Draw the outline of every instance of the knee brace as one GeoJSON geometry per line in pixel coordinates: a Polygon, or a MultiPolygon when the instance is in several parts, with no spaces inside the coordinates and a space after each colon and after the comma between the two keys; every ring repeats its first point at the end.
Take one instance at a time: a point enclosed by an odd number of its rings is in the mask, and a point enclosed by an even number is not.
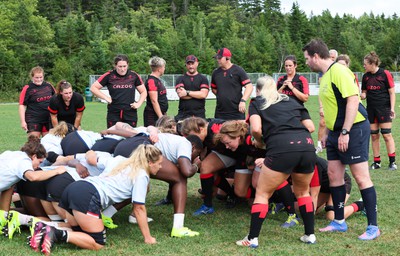
{"type": "Polygon", "coordinates": [[[391,134],[391,128],[383,128],[382,127],[381,132],[382,135],[387,134],[391,134]]]}
{"type": "Polygon", "coordinates": [[[326,205],[325,208],[325,212],[334,211],[334,209],[333,205],[326,205]]]}
{"type": "Polygon", "coordinates": [[[372,130],[371,129],[370,134],[378,134],[379,133],[379,129],[377,130],[372,130]]]}
{"type": "Polygon", "coordinates": [[[100,232],[94,233],[84,232],[86,233],[94,239],[96,243],[100,244],[101,245],[105,245],[106,241],[106,231],[104,228],[104,230],[100,232]]]}

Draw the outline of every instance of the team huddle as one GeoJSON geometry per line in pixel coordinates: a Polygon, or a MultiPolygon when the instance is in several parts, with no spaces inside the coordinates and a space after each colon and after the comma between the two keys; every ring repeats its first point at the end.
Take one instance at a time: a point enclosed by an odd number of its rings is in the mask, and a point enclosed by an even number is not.
{"type": "Polygon", "coordinates": [[[356,78],[349,68],[349,56],[330,52],[323,41],[314,38],[302,49],[306,63],[312,71],[321,73],[319,98],[321,118],[318,131],[318,141],[315,146],[311,135],[316,129],[304,104],[309,99],[309,87],[306,77],[296,74],[297,60],[293,55],[286,56],[284,63],[286,74],[275,81],[269,76],[259,78],[255,86],[256,97],[250,99],[254,87],[243,68],[231,62],[232,54],[228,48],[219,49],[215,56],[218,66],[213,72],[210,83],[206,77],[198,72],[199,59],[192,54],[186,57],[186,73],[177,79],[175,89],[179,99],[178,114],[174,117],[167,116],[168,104],[166,89],[161,79],[165,71],[166,61],[159,57],[153,57],[148,61],[152,72],[144,83],[138,74],[130,70],[127,55],[117,55],[114,60],[114,70],[104,73],[89,89],[98,98],[107,101],[106,130],[98,132],[81,129],[81,122],[85,108],[83,97],[72,90],[72,85],[63,79],[55,88],[44,80],[44,70],[38,66],[31,70],[31,82],[22,89],[19,104],[21,126],[28,134],[28,140],[19,151],[5,151],[0,155],[3,177],[0,181],[0,233],[12,239],[22,225],[30,228],[29,245],[33,250],[49,255],[54,243],[71,243],[83,249],[98,250],[106,245],[106,228],[118,228],[111,218],[126,205],[132,205],[132,211],[128,218],[129,223],[137,223],[146,244],[155,244],[157,239],[151,235],[148,223],[153,220],[146,215],[146,198],[151,178],[167,182],[169,190],[157,205],[172,204],[174,210],[171,237],[192,237],[201,235],[184,225],[187,196],[187,180],[199,172],[202,202],[193,215],[193,219],[214,214],[213,197],[225,200],[227,208],[233,208],[240,201],[247,201],[251,207],[250,227],[243,239],[236,241],[237,246],[257,248],[261,227],[267,215],[284,208],[288,217],[281,227],[288,228],[304,223],[304,231],[299,240],[310,245],[317,242],[314,226],[314,213],[324,210],[330,223],[319,232],[344,232],[348,229],[345,219],[354,213],[363,211],[367,217],[367,229],[358,238],[362,240],[373,240],[380,236],[377,220],[377,196],[368,170],[381,168],[379,137],[379,129],[385,140],[389,159],[389,170],[396,170],[395,147],[391,131],[395,99],[394,82],[390,73],[379,67],[379,58],[373,51],[364,58],[365,73],[362,80],[361,92],[356,78]],[[361,193],[361,200],[347,204],[352,187],[350,175],[344,169],[348,165],[361,193]],[[210,89],[216,96],[215,118],[206,118],[205,105],[210,89]],[[137,127],[138,118],[137,109],[145,102],[142,127],[137,127]],[[370,168],[368,164],[370,135],[372,140],[374,160],[370,168]],[[327,161],[316,155],[326,148],[327,161]],[[360,99],[367,99],[367,108],[363,106],[360,99]],[[103,86],[109,90],[109,96],[102,92],[103,86]],[[10,209],[12,201],[17,209],[10,209]]]}

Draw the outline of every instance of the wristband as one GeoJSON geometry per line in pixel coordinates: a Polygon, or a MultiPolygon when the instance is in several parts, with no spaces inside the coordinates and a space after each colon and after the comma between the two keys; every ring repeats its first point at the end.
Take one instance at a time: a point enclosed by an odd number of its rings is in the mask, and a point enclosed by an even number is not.
{"type": "Polygon", "coordinates": [[[188,89],[186,92],[187,97],[188,95],[189,97],[190,92],[188,89]]]}
{"type": "Polygon", "coordinates": [[[242,102],[246,103],[246,100],[242,99],[239,101],[242,102]]]}

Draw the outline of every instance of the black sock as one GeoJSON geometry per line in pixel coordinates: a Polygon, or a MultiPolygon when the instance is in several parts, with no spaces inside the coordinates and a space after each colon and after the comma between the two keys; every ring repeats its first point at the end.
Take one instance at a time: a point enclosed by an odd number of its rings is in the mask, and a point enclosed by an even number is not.
{"type": "Polygon", "coordinates": [[[203,201],[205,206],[209,207],[212,207],[213,187],[214,185],[214,174],[208,174],[202,175],[201,173],[200,178],[202,190],[204,197],[203,201]]]}
{"type": "Polygon", "coordinates": [[[251,214],[251,218],[250,231],[248,237],[249,240],[259,236],[263,222],[265,219],[268,212],[268,204],[254,204],[252,205],[251,214]]]}
{"type": "Polygon", "coordinates": [[[344,220],[344,205],[346,194],[345,185],[341,185],[343,186],[334,187],[330,187],[330,189],[332,197],[334,209],[334,216],[335,220],[344,220]]]}
{"type": "Polygon", "coordinates": [[[353,206],[354,210],[354,212],[356,212],[360,211],[364,209],[364,205],[363,201],[356,201],[351,204],[353,206]],[[356,209],[354,205],[356,205],[357,209],[356,209]]]}
{"type": "Polygon", "coordinates": [[[172,201],[172,186],[170,183],[169,186],[168,192],[166,198],[168,201],[172,201]]]}
{"type": "Polygon", "coordinates": [[[374,186],[372,186],[372,187],[361,190],[360,190],[363,200],[368,222],[368,225],[372,225],[377,226],[377,201],[376,192],[374,186]]]}
{"type": "Polygon", "coordinates": [[[389,159],[389,163],[394,163],[395,161],[395,157],[396,155],[394,151],[393,153],[389,154],[388,155],[389,159]]]}
{"type": "Polygon", "coordinates": [[[229,183],[225,177],[221,176],[219,176],[218,183],[216,184],[215,185],[222,190],[228,195],[232,197],[234,197],[235,196],[234,191],[232,187],[229,183]]]}
{"type": "Polygon", "coordinates": [[[288,214],[295,214],[294,203],[294,195],[292,191],[291,187],[289,183],[286,183],[286,185],[278,190],[276,190],[276,192],[281,199],[283,203],[288,214]]]}
{"type": "Polygon", "coordinates": [[[60,230],[55,228],[55,242],[67,242],[68,236],[68,232],[65,230],[60,230]]]}
{"type": "Polygon", "coordinates": [[[305,232],[306,235],[314,234],[314,208],[311,196],[307,196],[307,197],[298,198],[298,200],[299,210],[303,220],[305,232]]]}

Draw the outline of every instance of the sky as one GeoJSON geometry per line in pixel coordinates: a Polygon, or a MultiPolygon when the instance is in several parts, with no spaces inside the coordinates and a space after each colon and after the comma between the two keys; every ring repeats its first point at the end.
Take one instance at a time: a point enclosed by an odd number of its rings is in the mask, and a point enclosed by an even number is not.
{"type": "Polygon", "coordinates": [[[376,15],[384,13],[386,17],[391,16],[395,13],[400,16],[400,0],[380,0],[382,1],[374,0],[281,0],[281,9],[283,13],[289,13],[292,7],[293,2],[297,2],[299,6],[300,10],[304,11],[308,17],[312,11],[314,15],[320,15],[323,11],[328,9],[333,17],[337,14],[342,17],[344,13],[350,14],[357,18],[365,13],[370,14],[371,10],[374,15],[376,15]]]}

